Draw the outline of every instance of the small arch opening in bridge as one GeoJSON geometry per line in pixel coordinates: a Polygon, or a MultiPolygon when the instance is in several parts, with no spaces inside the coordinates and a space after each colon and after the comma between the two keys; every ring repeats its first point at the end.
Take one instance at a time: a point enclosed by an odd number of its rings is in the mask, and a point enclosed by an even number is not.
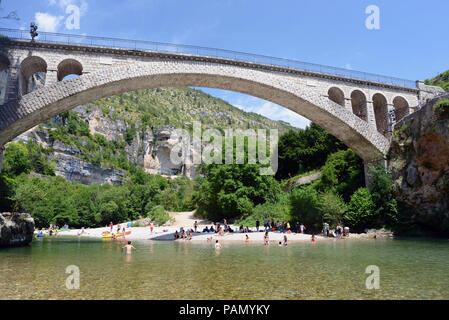
{"type": "Polygon", "coordinates": [[[396,122],[400,121],[402,118],[409,114],[409,105],[405,98],[401,97],[402,96],[398,96],[394,98],[393,103],[395,115],[396,122]]]}
{"type": "Polygon", "coordinates": [[[6,98],[7,82],[8,72],[10,65],[10,61],[6,55],[2,54],[0,54],[0,105],[4,103],[6,98]]]}
{"type": "Polygon", "coordinates": [[[64,59],[58,66],[57,78],[58,80],[59,81],[81,75],[83,74],[83,68],[82,64],[78,61],[74,59],[64,59]]]}
{"type": "Polygon", "coordinates": [[[23,79],[22,84],[22,94],[26,94],[33,91],[42,86],[45,85],[46,76],[47,70],[47,63],[41,58],[37,56],[32,56],[25,58],[21,64],[21,71],[23,79]]]}
{"type": "Polygon", "coordinates": [[[328,95],[329,99],[338,104],[344,107],[345,105],[345,101],[344,92],[340,89],[336,87],[333,87],[328,90],[328,95]]]}
{"type": "Polygon", "coordinates": [[[367,121],[367,100],[365,94],[359,90],[355,90],[351,93],[351,97],[352,109],[353,113],[361,119],[365,121],[367,121]]]}
{"type": "Polygon", "coordinates": [[[373,96],[373,105],[375,117],[377,131],[386,137],[390,136],[389,135],[388,126],[388,120],[387,116],[388,112],[388,107],[387,100],[384,95],[378,93],[373,96]]]}

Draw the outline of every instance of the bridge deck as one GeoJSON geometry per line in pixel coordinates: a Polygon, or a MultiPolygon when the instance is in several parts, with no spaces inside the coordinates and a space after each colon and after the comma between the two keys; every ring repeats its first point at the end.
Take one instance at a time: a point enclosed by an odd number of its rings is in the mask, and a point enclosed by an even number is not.
{"type": "MultiPolygon", "coordinates": [[[[250,67],[275,69],[283,72],[298,73],[315,77],[326,78],[351,82],[362,82],[371,85],[383,87],[390,87],[401,88],[407,91],[418,91],[415,81],[346,69],[292,60],[233,51],[220,49],[195,46],[146,41],[99,37],[65,34],[43,32],[39,32],[38,41],[33,45],[42,45],[46,43],[69,47],[73,50],[77,47],[86,47],[99,48],[122,51],[126,54],[136,54],[136,52],[144,52],[150,55],[169,55],[173,57],[204,60],[207,59],[219,59],[220,63],[235,64],[241,65],[247,63],[250,67]]],[[[22,30],[0,28],[0,34],[7,37],[12,40],[26,41],[27,45],[31,45],[29,32],[22,30]]]]}

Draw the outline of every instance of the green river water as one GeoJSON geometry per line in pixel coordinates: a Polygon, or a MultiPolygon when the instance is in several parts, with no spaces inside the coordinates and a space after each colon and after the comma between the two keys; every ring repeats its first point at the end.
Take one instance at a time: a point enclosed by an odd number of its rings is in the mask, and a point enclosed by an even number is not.
{"type": "Polygon", "coordinates": [[[167,241],[137,241],[133,243],[138,250],[127,256],[121,249],[123,243],[107,241],[60,237],[55,239],[34,240],[29,247],[0,250],[0,299],[449,299],[449,240],[328,240],[315,243],[291,243],[285,248],[274,245],[266,247],[260,244],[223,244],[223,248],[217,252],[210,243],[182,243],[167,241]],[[367,289],[365,283],[367,276],[365,270],[368,265],[378,265],[380,273],[380,289],[367,289]],[[80,271],[80,288],[73,290],[66,289],[66,268],[70,265],[77,265],[80,271]]]}

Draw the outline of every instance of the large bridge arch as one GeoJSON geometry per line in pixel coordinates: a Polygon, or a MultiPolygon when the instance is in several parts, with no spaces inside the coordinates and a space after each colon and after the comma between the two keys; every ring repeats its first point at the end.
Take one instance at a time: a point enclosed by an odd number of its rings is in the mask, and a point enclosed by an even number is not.
{"type": "Polygon", "coordinates": [[[304,89],[292,76],[263,70],[259,70],[238,66],[198,61],[155,60],[105,68],[101,70],[45,86],[23,96],[20,101],[11,101],[1,107],[0,120],[0,147],[17,136],[36,125],[72,108],[106,97],[130,91],[152,88],[174,86],[185,86],[208,87],[233,91],[251,95],[283,106],[307,118],[316,123],[335,136],[356,152],[366,162],[375,161],[385,156],[390,142],[367,123],[336,103],[312,91],[304,89]]]}

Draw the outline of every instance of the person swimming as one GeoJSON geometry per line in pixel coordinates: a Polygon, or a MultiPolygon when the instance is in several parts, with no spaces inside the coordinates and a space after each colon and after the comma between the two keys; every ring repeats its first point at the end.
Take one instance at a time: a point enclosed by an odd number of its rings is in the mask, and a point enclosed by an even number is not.
{"type": "Polygon", "coordinates": [[[136,250],[137,250],[131,243],[131,241],[128,241],[128,244],[121,248],[124,249],[126,248],[126,254],[131,254],[133,249],[136,250]]]}

